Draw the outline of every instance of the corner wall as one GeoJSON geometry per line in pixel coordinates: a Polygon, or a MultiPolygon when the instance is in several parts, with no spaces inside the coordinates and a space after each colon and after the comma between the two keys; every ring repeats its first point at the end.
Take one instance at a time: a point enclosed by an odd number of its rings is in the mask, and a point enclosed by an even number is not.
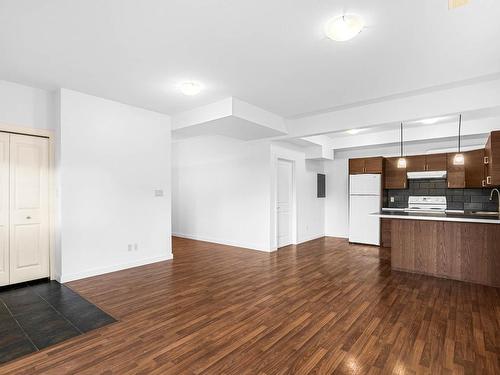
{"type": "Polygon", "coordinates": [[[171,244],[170,135],[170,120],[168,116],[73,91],[62,89],[60,93],[60,214],[61,278],[63,282],[172,258],[171,244]],[[163,190],[163,196],[155,196],[155,190],[163,190]],[[136,251],[133,244],[139,247],[136,251]],[[130,252],[128,244],[132,244],[130,252]]]}
{"type": "Polygon", "coordinates": [[[173,142],[172,147],[172,196],[173,208],[172,212],[173,234],[177,236],[247,248],[264,251],[270,251],[270,219],[269,215],[270,195],[270,148],[268,142],[246,142],[219,136],[192,138],[173,142]]]}

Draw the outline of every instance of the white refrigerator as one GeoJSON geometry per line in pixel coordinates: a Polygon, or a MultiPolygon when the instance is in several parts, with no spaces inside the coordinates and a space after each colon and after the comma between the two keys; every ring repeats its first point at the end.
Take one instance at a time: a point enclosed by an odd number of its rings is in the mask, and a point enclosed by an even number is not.
{"type": "Polygon", "coordinates": [[[381,192],[382,190],[380,174],[361,174],[359,175],[350,175],[349,188],[349,242],[374,245],[380,246],[380,220],[378,216],[370,215],[381,210],[381,192]]]}

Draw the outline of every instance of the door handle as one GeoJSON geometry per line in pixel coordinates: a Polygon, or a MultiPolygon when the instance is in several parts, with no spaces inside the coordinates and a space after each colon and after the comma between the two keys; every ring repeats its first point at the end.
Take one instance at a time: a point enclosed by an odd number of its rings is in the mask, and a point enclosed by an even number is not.
{"type": "Polygon", "coordinates": [[[31,219],[31,216],[27,216],[26,219],[31,219]]]}

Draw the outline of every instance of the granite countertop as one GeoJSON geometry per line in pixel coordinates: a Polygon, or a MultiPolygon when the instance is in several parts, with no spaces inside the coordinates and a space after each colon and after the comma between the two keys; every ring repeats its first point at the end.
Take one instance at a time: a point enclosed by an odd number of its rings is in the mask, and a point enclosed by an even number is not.
{"type": "Polygon", "coordinates": [[[382,211],[371,214],[380,218],[397,219],[419,220],[440,221],[463,222],[500,224],[500,215],[483,215],[475,213],[471,213],[456,211],[448,211],[444,213],[430,213],[408,212],[403,209],[382,209],[382,211]]]}

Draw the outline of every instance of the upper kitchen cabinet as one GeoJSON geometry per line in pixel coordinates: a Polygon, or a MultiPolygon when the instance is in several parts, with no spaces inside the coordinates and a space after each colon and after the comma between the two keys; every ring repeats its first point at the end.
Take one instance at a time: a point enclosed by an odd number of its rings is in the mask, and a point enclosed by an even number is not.
{"type": "Polygon", "coordinates": [[[407,165],[406,171],[409,172],[418,172],[425,171],[426,165],[426,156],[424,155],[415,155],[413,156],[408,156],[406,157],[407,165]]]}
{"type": "Polygon", "coordinates": [[[383,157],[372,157],[370,158],[363,158],[349,159],[349,174],[379,174],[383,173],[383,157]]]}
{"type": "Polygon", "coordinates": [[[441,153],[439,154],[432,154],[426,155],[426,171],[442,171],[446,170],[447,166],[447,154],[445,153],[441,153]]]}
{"type": "Polygon", "coordinates": [[[384,161],[385,165],[384,180],[384,189],[405,189],[407,186],[407,172],[406,168],[398,168],[397,164],[399,157],[394,157],[390,158],[385,158],[384,161]]]}
{"type": "Polygon", "coordinates": [[[364,159],[360,158],[356,158],[358,159],[349,159],[349,174],[363,174],[364,172],[365,164],[364,159]]]}
{"type": "Polygon", "coordinates": [[[465,187],[470,188],[480,188],[486,186],[486,167],[484,163],[485,149],[476,150],[464,152],[465,182],[465,187]]]}
{"type": "Polygon", "coordinates": [[[486,166],[486,186],[500,186],[500,130],[491,132],[485,147],[485,155],[484,162],[486,166]]]}
{"type": "Polygon", "coordinates": [[[411,156],[407,157],[407,172],[412,172],[435,171],[442,171],[446,170],[447,166],[447,157],[445,153],[439,154],[419,155],[411,156]]]}
{"type": "Polygon", "coordinates": [[[454,165],[453,160],[456,153],[447,153],[447,168],[445,168],[447,171],[447,188],[466,188],[465,184],[466,180],[465,175],[465,165],[454,165]]]}

